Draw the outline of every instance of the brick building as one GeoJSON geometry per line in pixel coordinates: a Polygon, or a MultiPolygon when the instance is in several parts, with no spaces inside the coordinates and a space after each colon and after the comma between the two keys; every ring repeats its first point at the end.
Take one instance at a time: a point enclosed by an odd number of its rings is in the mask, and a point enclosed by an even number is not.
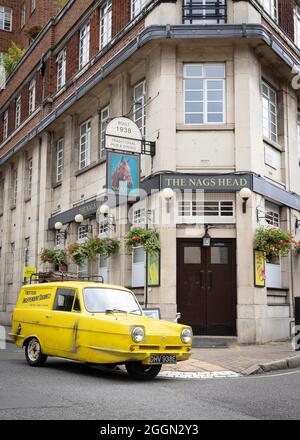
{"type": "MultiPolygon", "coordinates": [[[[0,322],[8,323],[22,281],[24,264],[41,269],[39,254],[42,248],[66,246],[71,242],[84,239],[86,234],[106,234],[122,239],[130,225],[123,222],[129,211],[133,212],[134,224],[144,225],[147,210],[161,237],[160,282],[148,288],[147,305],[161,308],[162,317],[173,320],[177,312],[181,312],[183,321],[193,326],[195,333],[236,336],[240,342],[260,342],[288,338],[294,315],[294,297],[299,295],[300,263],[296,253],[269,258],[266,265],[266,284],[259,287],[254,281],[253,240],[258,225],[266,225],[288,231],[299,239],[300,199],[300,127],[298,67],[300,59],[300,5],[294,0],[197,0],[71,0],[48,22],[57,10],[49,8],[43,22],[28,16],[28,27],[43,23],[43,28],[7,80],[6,88],[0,95],[0,322]],[[110,119],[122,115],[132,118],[138,125],[145,139],[156,144],[156,156],[143,156],[141,160],[141,186],[148,192],[148,198],[110,207],[117,228],[111,229],[96,215],[98,207],[106,200],[106,155],[104,147],[105,126],[110,119]],[[171,200],[160,199],[160,208],[151,192],[166,189],[173,189],[171,200]],[[63,244],[55,228],[58,223],[65,230],[63,244]],[[251,189],[246,203],[240,196],[240,189],[251,189]],[[163,212],[169,220],[165,222],[153,220],[163,212]],[[76,223],[75,216],[82,213],[84,223],[76,223]],[[211,237],[210,247],[203,240],[205,234],[211,237]]],[[[89,261],[82,267],[69,266],[81,273],[100,273],[107,281],[131,287],[143,302],[145,277],[143,248],[136,248],[131,255],[122,243],[119,254],[106,260],[89,261]]],[[[13,13],[11,38],[20,26],[20,19],[13,13]]],[[[0,0],[0,8],[10,6],[13,10],[18,2],[0,0]]],[[[5,29],[0,33],[7,36],[11,30],[5,29]]],[[[27,44],[22,34],[19,41],[27,44]]]]}

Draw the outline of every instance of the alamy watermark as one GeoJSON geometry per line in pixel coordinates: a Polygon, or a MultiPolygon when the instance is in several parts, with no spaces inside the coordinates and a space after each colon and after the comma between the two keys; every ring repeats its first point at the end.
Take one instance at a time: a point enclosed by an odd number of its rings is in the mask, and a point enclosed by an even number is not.
{"type": "Polygon", "coordinates": [[[4,326],[0,326],[0,350],[5,350],[6,348],[6,330],[4,326]]]}

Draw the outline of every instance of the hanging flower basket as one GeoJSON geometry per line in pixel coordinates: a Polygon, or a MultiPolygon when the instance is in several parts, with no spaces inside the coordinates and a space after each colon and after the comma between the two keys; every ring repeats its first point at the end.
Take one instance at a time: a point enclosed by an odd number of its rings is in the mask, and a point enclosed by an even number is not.
{"type": "Polygon", "coordinates": [[[105,256],[104,257],[104,258],[108,258],[111,256],[116,254],[119,248],[120,242],[121,241],[109,238],[105,238],[101,240],[101,255],[105,256]]]}
{"type": "Polygon", "coordinates": [[[60,267],[62,266],[66,266],[67,262],[67,254],[65,250],[59,249],[43,249],[40,255],[40,260],[43,264],[48,263],[53,264],[60,267]]]}
{"type": "Polygon", "coordinates": [[[70,244],[67,250],[68,254],[71,259],[76,265],[81,266],[84,262],[85,260],[89,258],[89,254],[85,246],[81,244],[75,242],[75,243],[70,244]]]}
{"type": "Polygon", "coordinates": [[[120,242],[118,240],[112,239],[107,237],[102,239],[98,237],[92,237],[82,245],[84,247],[87,254],[89,258],[95,260],[99,254],[107,258],[114,254],[118,251],[120,242]]]}
{"type": "Polygon", "coordinates": [[[131,229],[126,235],[125,238],[126,245],[130,250],[134,247],[139,246],[143,246],[146,251],[150,253],[154,253],[158,251],[160,247],[159,235],[156,230],[152,229],[148,229],[136,227],[131,229]]]}
{"type": "Polygon", "coordinates": [[[296,255],[300,255],[300,241],[298,241],[294,239],[293,241],[292,239],[292,249],[296,255]]]}
{"type": "Polygon", "coordinates": [[[271,255],[284,256],[288,255],[288,254],[292,248],[292,237],[290,233],[286,232],[279,228],[269,228],[259,227],[256,231],[255,237],[255,241],[254,245],[255,249],[265,252],[267,258],[271,255]]]}

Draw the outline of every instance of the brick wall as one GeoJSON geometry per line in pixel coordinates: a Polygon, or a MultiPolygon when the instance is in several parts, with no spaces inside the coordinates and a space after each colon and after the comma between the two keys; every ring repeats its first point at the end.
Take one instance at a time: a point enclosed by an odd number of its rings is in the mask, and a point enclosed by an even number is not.
{"type": "Polygon", "coordinates": [[[294,1],[292,0],[287,1],[285,0],[278,0],[278,7],[279,25],[288,36],[290,39],[294,40],[294,1]]]}
{"type": "Polygon", "coordinates": [[[90,18],[90,57],[94,57],[97,53],[99,50],[100,29],[100,15],[98,7],[92,14],[90,18]]]}
{"type": "Polygon", "coordinates": [[[130,22],[131,16],[131,0],[112,0],[112,35],[114,36],[119,32],[130,22]]]}
{"type": "Polygon", "coordinates": [[[20,25],[19,19],[20,17],[19,10],[20,0],[1,0],[1,6],[7,6],[13,9],[12,22],[12,32],[4,31],[0,30],[0,52],[6,52],[11,45],[12,41],[19,43],[20,35],[19,31],[20,25]]]}
{"type": "Polygon", "coordinates": [[[68,43],[66,47],[66,64],[67,62],[66,71],[66,79],[67,81],[77,72],[79,63],[79,32],[76,32],[71,38],[68,43]]]}

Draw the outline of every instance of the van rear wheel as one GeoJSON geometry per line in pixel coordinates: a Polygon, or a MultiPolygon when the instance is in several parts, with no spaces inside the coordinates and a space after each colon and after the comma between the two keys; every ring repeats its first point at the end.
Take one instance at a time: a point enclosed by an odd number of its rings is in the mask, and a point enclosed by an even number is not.
{"type": "Polygon", "coordinates": [[[30,366],[38,367],[44,365],[47,359],[47,356],[42,353],[40,342],[39,343],[38,339],[33,337],[29,339],[26,343],[25,348],[25,354],[27,362],[30,366]]]}
{"type": "Polygon", "coordinates": [[[142,362],[135,361],[131,361],[133,362],[129,362],[125,363],[126,369],[130,377],[137,380],[151,380],[155,378],[159,373],[162,367],[162,365],[147,365],[140,363],[142,362]]]}

